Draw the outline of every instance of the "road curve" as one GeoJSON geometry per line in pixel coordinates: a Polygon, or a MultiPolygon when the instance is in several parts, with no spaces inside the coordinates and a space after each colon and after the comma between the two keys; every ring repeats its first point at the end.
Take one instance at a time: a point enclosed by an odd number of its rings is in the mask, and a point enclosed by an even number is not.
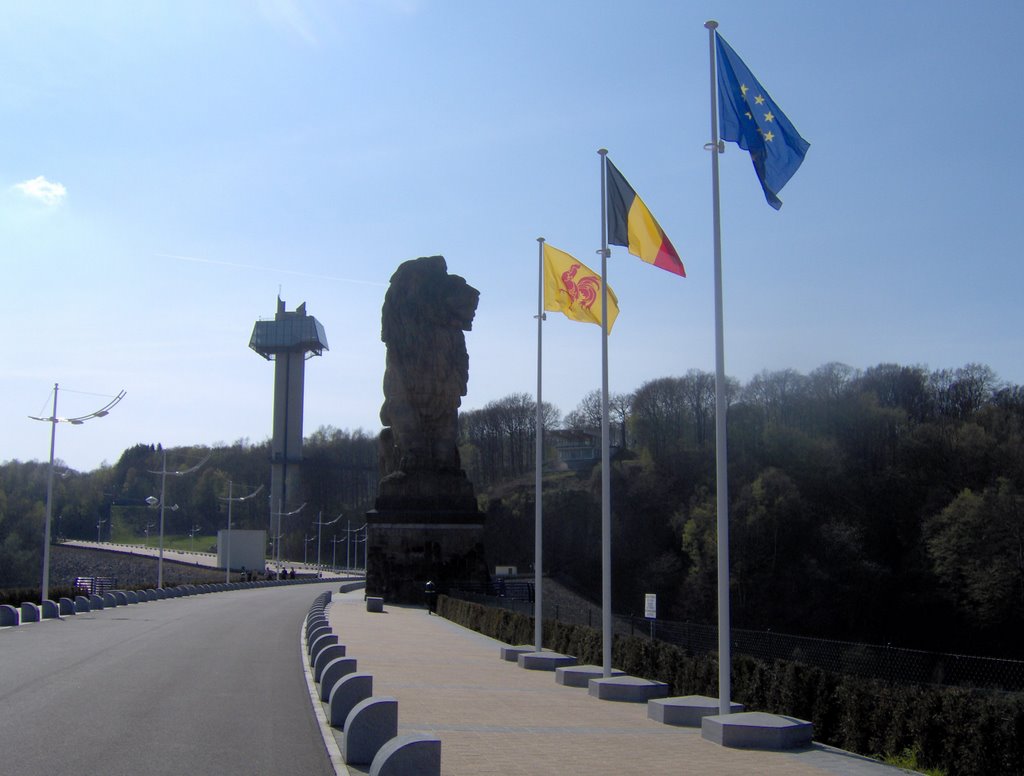
{"type": "Polygon", "coordinates": [[[334,776],[305,685],[299,645],[301,624],[315,597],[335,582],[227,591],[130,605],[0,630],[0,772],[24,776],[182,774],[334,776]]]}

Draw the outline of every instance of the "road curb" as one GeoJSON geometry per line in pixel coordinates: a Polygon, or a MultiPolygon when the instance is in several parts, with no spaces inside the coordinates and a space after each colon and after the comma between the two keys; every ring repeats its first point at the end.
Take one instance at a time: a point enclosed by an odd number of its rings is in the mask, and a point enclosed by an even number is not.
{"type": "Polygon", "coordinates": [[[329,758],[337,776],[353,776],[346,765],[335,737],[333,729],[330,725],[321,702],[309,662],[306,658],[308,648],[304,626],[300,626],[300,658],[311,703],[329,758]]]}

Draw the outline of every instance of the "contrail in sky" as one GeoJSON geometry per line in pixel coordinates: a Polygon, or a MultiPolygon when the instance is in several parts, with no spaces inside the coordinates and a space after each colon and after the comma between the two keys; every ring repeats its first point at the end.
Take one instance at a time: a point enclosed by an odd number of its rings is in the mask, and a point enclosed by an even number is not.
{"type": "Polygon", "coordinates": [[[170,254],[157,253],[156,256],[184,261],[218,265],[250,270],[257,270],[295,275],[312,278],[376,286],[387,287],[386,283],[315,274],[292,270],[258,266],[218,260],[170,254]]]}

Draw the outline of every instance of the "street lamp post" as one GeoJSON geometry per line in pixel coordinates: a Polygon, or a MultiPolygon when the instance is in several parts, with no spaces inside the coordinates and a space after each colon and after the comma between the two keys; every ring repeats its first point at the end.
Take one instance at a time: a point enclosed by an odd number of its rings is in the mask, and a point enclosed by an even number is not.
{"type": "Polygon", "coordinates": [[[189,532],[190,538],[190,548],[193,553],[194,551],[194,537],[198,532],[201,528],[201,526],[195,523],[191,528],[189,532]]]}
{"type": "Polygon", "coordinates": [[[210,453],[197,464],[185,470],[169,472],[167,470],[167,452],[165,447],[162,451],[162,469],[158,471],[149,471],[150,474],[161,474],[160,515],[160,530],[157,589],[163,589],[163,547],[165,516],[165,494],[166,478],[168,474],[176,477],[180,477],[198,470],[210,457],[210,453]]]}
{"type": "Polygon", "coordinates": [[[336,548],[338,543],[344,540],[334,536],[331,540],[333,546],[332,549],[332,568],[335,573],[337,572],[336,555],[336,548]]]}
{"type": "Polygon", "coordinates": [[[101,543],[101,529],[102,525],[107,521],[103,519],[99,519],[97,523],[97,543],[101,543]]]}
{"type": "Polygon", "coordinates": [[[352,537],[351,520],[347,521],[346,536],[346,572],[351,571],[351,551],[352,537]]]}
{"type": "Polygon", "coordinates": [[[227,530],[225,540],[225,564],[226,582],[230,583],[231,553],[231,546],[230,542],[232,521],[232,506],[234,502],[240,502],[245,501],[254,497],[264,489],[262,484],[254,491],[242,497],[233,497],[233,482],[229,480],[229,493],[226,499],[220,499],[228,501],[227,530]]]}
{"type": "Polygon", "coordinates": [[[318,526],[317,539],[317,566],[321,567],[321,545],[322,527],[336,523],[340,520],[343,515],[341,514],[333,520],[326,522],[322,522],[322,511],[321,511],[315,524],[318,526]]]}
{"type": "Polygon", "coordinates": [[[277,525],[276,538],[277,542],[276,557],[276,564],[278,572],[280,572],[281,550],[280,542],[284,534],[281,528],[282,522],[282,518],[296,515],[303,510],[306,504],[305,502],[293,511],[285,513],[280,512],[276,513],[277,518],[277,525]]]}
{"type": "Polygon", "coordinates": [[[364,575],[366,574],[368,546],[367,535],[367,528],[368,524],[364,524],[363,526],[355,530],[356,537],[354,540],[356,544],[363,543],[364,547],[364,562],[363,569],[364,575]],[[362,533],[362,537],[358,538],[360,533],[362,533]]]}
{"type": "Polygon", "coordinates": [[[62,418],[56,416],[59,384],[55,383],[53,393],[52,415],[48,417],[27,416],[31,419],[51,423],[51,438],[47,490],[46,512],[44,534],[43,563],[41,591],[41,602],[49,599],[49,551],[51,527],[55,449],[55,433],[57,423],[64,422],[79,426],[89,419],[103,417],[124,398],[125,394],[123,390],[102,408],[86,415],[69,418],[62,418]]]}
{"type": "Polygon", "coordinates": [[[305,537],[304,542],[304,560],[303,562],[304,566],[308,566],[308,549],[309,543],[313,541],[317,537],[305,537]]]}

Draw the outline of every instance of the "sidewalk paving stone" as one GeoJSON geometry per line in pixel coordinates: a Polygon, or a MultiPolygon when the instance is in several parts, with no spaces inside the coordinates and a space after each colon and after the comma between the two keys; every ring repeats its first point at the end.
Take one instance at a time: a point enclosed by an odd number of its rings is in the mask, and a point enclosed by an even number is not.
{"type": "Polygon", "coordinates": [[[648,718],[646,705],[606,702],[590,696],[586,689],[557,684],[553,673],[526,670],[501,658],[501,643],[461,627],[422,608],[387,605],[383,614],[366,613],[362,592],[335,595],[327,615],[335,632],[343,636],[348,655],[358,659],[360,671],[373,675],[374,694],[397,697],[399,734],[418,733],[439,737],[442,742],[441,766],[444,776],[565,776],[569,774],[642,774],[646,776],[689,774],[788,776],[895,776],[908,772],[821,745],[796,752],[769,752],[725,748],[703,739],[699,730],[661,724],[648,718]]]}

